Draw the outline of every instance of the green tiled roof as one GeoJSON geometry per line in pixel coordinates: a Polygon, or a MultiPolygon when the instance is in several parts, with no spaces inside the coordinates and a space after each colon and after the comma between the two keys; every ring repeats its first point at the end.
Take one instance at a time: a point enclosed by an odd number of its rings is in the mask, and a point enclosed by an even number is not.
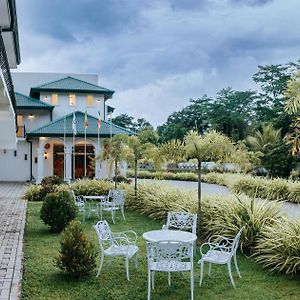
{"type": "Polygon", "coordinates": [[[28,109],[40,109],[53,110],[54,108],[55,107],[51,105],[43,102],[34,98],[16,92],[15,94],[16,100],[16,108],[28,109]]]}
{"type": "Polygon", "coordinates": [[[58,80],[46,83],[45,84],[34,87],[31,88],[30,95],[32,96],[43,91],[58,92],[80,92],[84,93],[103,94],[109,98],[111,97],[114,92],[114,91],[108,89],[97,85],[92,84],[88,82],[80,80],[76,78],[68,76],[68,77],[63,78],[58,80]]]}
{"type": "MultiPolygon", "coordinates": [[[[64,124],[66,124],[66,136],[73,136],[72,124],[73,118],[73,113],[72,113],[41,127],[26,134],[30,137],[60,137],[64,136],[64,124]]],[[[85,129],[84,127],[85,113],[77,111],[75,113],[76,118],[76,122],[77,136],[83,138],[85,129]]],[[[88,128],[86,129],[87,137],[97,137],[97,118],[92,116],[88,115],[88,128]]],[[[100,131],[100,137],[110,137],[110,123],[106,121],[102,120],[100,131]]],[[[129,130],[116,125],[112,124],[112,135],[120,134],[124,134],[131,135],[136,134],[129,130]]]]}

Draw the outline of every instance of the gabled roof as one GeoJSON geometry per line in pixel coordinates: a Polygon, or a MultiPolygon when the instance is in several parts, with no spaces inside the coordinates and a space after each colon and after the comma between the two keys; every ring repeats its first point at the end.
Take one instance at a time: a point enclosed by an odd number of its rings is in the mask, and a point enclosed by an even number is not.
{"type": "Polygon", "coordinates": [[[16,108],[19,109],[38,109],[53,110],[54,108],[55,107],[51,105],[34,98],[15,92],[16,102],[16,108]]]}
{"type": "MultiPolygon", "coordinates": [[[[64,136],[64,128],[66,128],[66,136],[73,136],[72,124],[73,118],[73,112],[63,117],[52,122],[37,129],[27,133],[28,137],[60,137],[64,136]]],[[[85,130],[84,126],[85,116],[84,112],[76,111],[75,114],[77,134],[76,137],[84,137],[85,130]]],[[[87,137],[97,137],[98,134],[97,129],[97,118],[96,118],[88,114],[88,128],[86,129],[86,133],[87,137]]],[[[112,123],[112,135],[121,134],[134,135],[135,133],[129,130],[116,125],[112,123]]],[[[110,123],[106,121],[102,120],[100,131],[100,137],[110,137],[110,123]]]]}
{"type": "Polygon", "coordinates": [[[111,98],[114,92],[114,91],[108,89],[85,81],[80,80],[71,76],[67,76],[67,77],[57,80],[50,82],[31,88],[30,95],[35,98],[40,92],[77,92],[86,93],[101,94],[106,96],[106,98],[111,98]]]}

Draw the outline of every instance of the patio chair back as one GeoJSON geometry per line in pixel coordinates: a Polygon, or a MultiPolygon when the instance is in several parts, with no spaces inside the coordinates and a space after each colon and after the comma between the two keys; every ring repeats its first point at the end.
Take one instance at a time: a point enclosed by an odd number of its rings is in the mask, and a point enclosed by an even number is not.
{"type": "Polygon", "coordinates": [[[238,248],[242,232],[244,228],[243,226],[239,231],[235,237],[233,241],[231,255],[234,255],[236,252],[238,248]]]}
{"type": "Polygon", "coordinates": [[[197,218],[197,214],[192,214],[184,212],[168,212],[167,220],[167,224],[165,225],[169,228],[170,227],[175,228],[181,230],[191,230],[192,233],[196,234],[197,218]]]}
{"type": "MultiPolygon", "coordinates": [[[[183,266],[182,262],[189,262],[192,264],[193,260],[193,244],[184,242],[172,241],[161,241],[157,242],[147,242],[147,247],[148,265],[151,270],[151,266],[155,262],[156,270],[168,272],[177,271],[186,271],[186,264],[183,266]],[[184,270],[182,267],[184,266],[184,270]]],[[[192,269],[192,265],[190,266],[192,269]]]]}
{"type": "Polygon", "coordinates": [[[106,220],[102,220],[102,221],[97,222],[97,224],[93,226],[96,232],[101,250],[105,250],[103,249],[106,248],[106,244],[111,244],[112,236],[109,224],[108,223],[106,220]]]}
{"type": "Polygon", "coordinates": [[[114,190],[110,190],[109,193],[108,198],[112,199],[112,203],[113,201],[116,205],[120,206],[124,205],[125,200],[125,196],[123,191],[118,189],[112,189],[114,190]]]}

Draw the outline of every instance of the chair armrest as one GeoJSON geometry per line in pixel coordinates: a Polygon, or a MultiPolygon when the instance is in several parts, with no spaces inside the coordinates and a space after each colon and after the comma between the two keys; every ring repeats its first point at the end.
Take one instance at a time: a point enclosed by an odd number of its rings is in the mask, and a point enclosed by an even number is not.
{"type": "Polygon", "coordinates": [[[166,224],[165,223],[162,227],[162,230],[168,230],[169,228],[170,227],[166,224]]]}
{"type": "Polygon", "coordinates": [[[131,244],[136,244],[137,239],[137,235],[134,231],[130,230],[126,231],[120,232],[112,232],[113,239],[114,238],[116,238],[121,237],[119,238],[124,238],[131,244]],[[131,238],[130,236],[131,234],[131,238]]]}

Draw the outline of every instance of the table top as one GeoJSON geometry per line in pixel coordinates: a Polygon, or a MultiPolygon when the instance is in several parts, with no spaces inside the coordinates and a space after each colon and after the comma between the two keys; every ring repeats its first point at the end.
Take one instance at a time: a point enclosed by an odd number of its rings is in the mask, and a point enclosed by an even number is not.
{"type": "Polygon", "coordinates": [[[153,231],[149,231],[144,233],[143,236],[144,239],[151,242],[168,241],[175,241],[192,243],[193,242],[197,239],[196,235],[190,232],[185,231],[173,230],[155,230],[153,231]]]}
{"type": "Polygon", "coordinates": [[[84,199],[90,200],[94,199],[95,200],[104,199],[107,197],[103,195],[99,195],[101,196],[83,196],[84,199]]]}

